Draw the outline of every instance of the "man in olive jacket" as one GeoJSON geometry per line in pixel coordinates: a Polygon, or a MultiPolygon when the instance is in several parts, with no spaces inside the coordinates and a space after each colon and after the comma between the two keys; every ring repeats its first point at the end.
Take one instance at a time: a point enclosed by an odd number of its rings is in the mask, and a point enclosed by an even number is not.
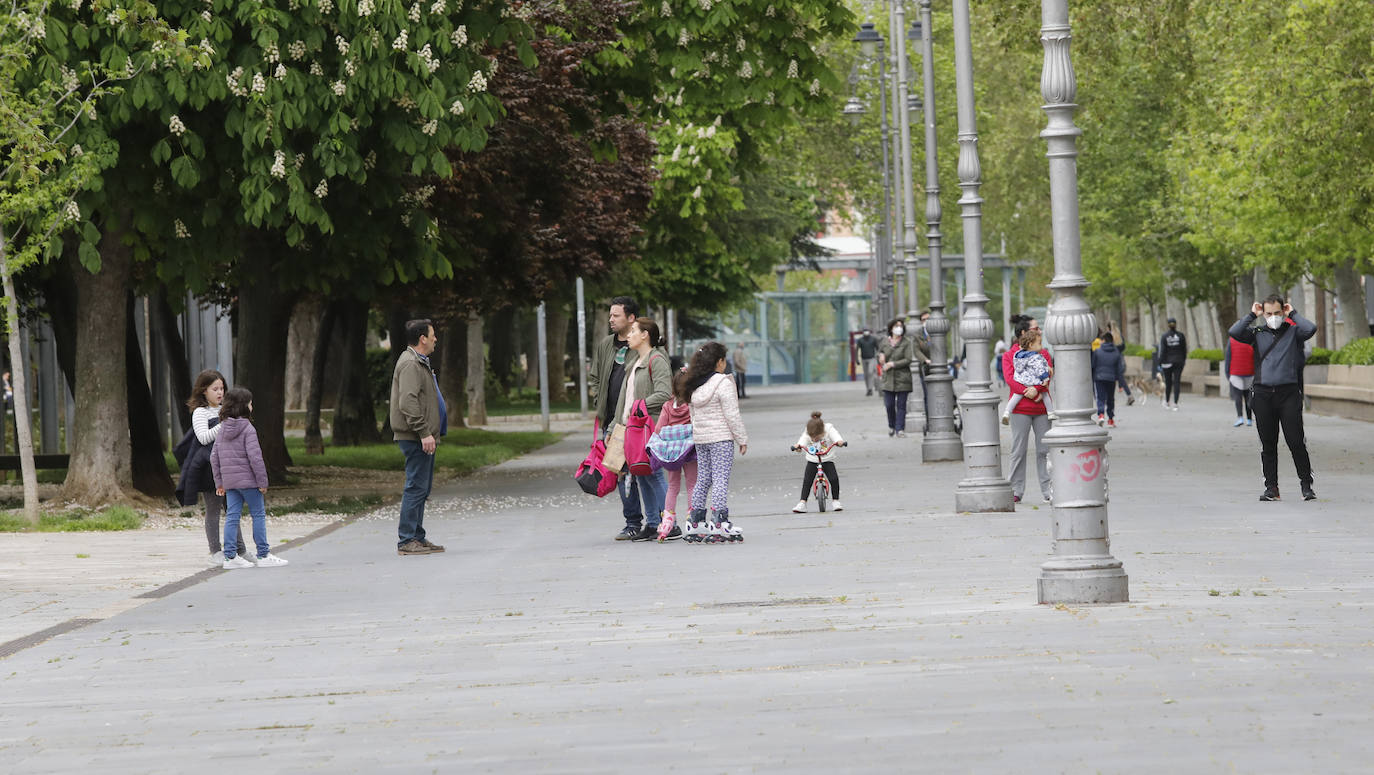
{"type": "Polygon", "coordinates": [[[443,552],[445,548],[427,540],[423,522],[425,505],[432,488],[435,454],[439,438],[447,433],[447,408],[429,360],[438,342],[432,323],[426,319],[408,321],[405,328],[408,347],[397,359],[392,380],[389,415],[394,438],[405,457],[406,482],[401,503],[398,533],[398,555],[409,556],[443,552]]]}

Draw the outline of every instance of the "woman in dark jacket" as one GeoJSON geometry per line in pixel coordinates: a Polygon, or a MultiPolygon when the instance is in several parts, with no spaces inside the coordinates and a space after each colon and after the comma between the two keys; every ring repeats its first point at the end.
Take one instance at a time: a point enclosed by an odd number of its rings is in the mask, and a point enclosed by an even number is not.
{"type": "Polygon", "coordinates": [[[1101,345],[1091,353],[1091,365],[1096,396],[1097,422],[1100,426],[1105,422],[1108,427],[1115,427],[1115,392],[1117,384],[1124,380],[1125,368],[1124,356],[1115,346],[1113,336],[1109,331],[1101,335],[1101,345]]]}
{"type": "Polygon", "coordinates": [[[889,429],[889,436],[905,437],[905,420],[908,397],[913,387],[911,368],[913,360],[924,360],[924,356],[919,356],[914,340],[907,336],[901,319],[893,319],[887,326],[888,336],[879,344],[878,361],[882,370],[881,385],[889,429]]]}

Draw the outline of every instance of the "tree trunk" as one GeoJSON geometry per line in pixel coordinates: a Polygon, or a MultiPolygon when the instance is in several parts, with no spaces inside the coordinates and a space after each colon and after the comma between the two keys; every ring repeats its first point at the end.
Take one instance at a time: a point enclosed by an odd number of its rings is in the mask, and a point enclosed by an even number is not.
{"type": "Polygon", "coordinates": [[[260,231],[249,234],[241,260],[238,292],[236,366],[238,385],[253,391],[254,419],[270,483],[274,485],[286,484],[287,467],[292,463],[284,441],[284,393],[286,346],[289,322],[296,296],[277,286],[272,257],[281,247],[278,241],[260,231]]]}
{"type": "Polygon", "coordinates": [[[285,383],[285,407],[289,410],[305,409],[312,391],[314,375],[313,357],[320,334],[320,326],[324,316],[326,304],[317,297],[311,296],[298,302],[291,318],[288,335],[285,383]]]}
{"type": "Polygon", "coordinates": [[[1250,311],[1252,304],[1261,297],[1257,296],[1254,272],[1241,272],[1237,279],[1234,304],[1235,315],[1231,322],[1233,323],[1243,317],[1250,311]]]}
{"type": "Polygon", "coordinates": [[[133,319],[134,297],[131,291],[126,294],[127,331],[126,335],[127,405],[128,409],[132,483],[136,489],[149,496],[170,497],[175,494],[175,485],[167,468],[162,438],[158,428],[157,413],[150,388],[145,376],[144,362],[133,319]]]}
{"type": "Polygon", "coordinates": [[[40,520],[35,461],[30,423],[31,415],[28,399],[28,369],[22,358],[17,298],[12,278],[10,262],[2,223],[0,223],[0,279],[3,283],[5,328],[7,334],[11,373],[14,411],[24,497],[24,515],[31,525],[37,526],[40,520]]]}
{"type": "Polygon", "coordinates": [[[496,380],[502,391],[508,393],[515,384],[514,366],[516,357],[516,312],[513,307],[508,306],[495,313],[489,336],[490,351],[488,355],[491,369],[496,380]]]}
{"type": "Polygon", "coordinates": [[[1354,259],[1350,259],[1334,267],[1335,291],[1341,314],[1341,319],[1333,349],[1338,349],[1351,341],[1368,335],[1369,328],[1366,319],[1366,310],[1365,289],[1361,286],[1359,274],[1356,270],[1354,259]]]}
{"type": "Polygon", "coordinates": [[[528,314],[522,309],[518,323],[519,341],[523,356],[522,361],[524,365],[523,382],[523,387],[537,391],[539,386],[539,366],[538,362],[539,354],[537,339],[537,322],[535,314],[528,314]]]}
{"type": "Polygon", "coordinates": [[[549,377],[550,403],[561,403],[567,401],[568,393],[566,388],[567,372],[565,360],[569,322],[570,317],[567,303],[554,301],[547,306],[546,322],[547,330],[547,365],[549,377]]]}
{"type": "Polygon", "coordinates": [[[171,402],[177,412],[181,428],[188,430],[191,426],[191,411],[186,402],[193,388],[193,378],[190,372],[183,338],[178,328],[176,317],[166,297],[165,291],[159,289],[149,300],[152,312],[157,322],[155,328],[159,335],[160,345],[167,360],[171,392],[177,398],[171,402]]]}
{"type": "Polygon", "coordinates": [[[75,263],[71,264],[77,292],[78,312],[76,375],[76,422],[69,444],[71,455],[61,499],[99,507],[136,498],[132,488],[131,454],[127,392],[126,330],[128,322],[126,294],[130,286],[132,260],[130,249],[121,242],[126,229],[123,213],[108,219],[99,246],[101,267],[95,274],[75,263]]]}
{"type": "Polygon", "coordinates": [[[466,346],[467,362],[466,387],[468,418],[472,425],[485,425],[487,421],[486,404],[485,400],[486,360],[483,332],[483,317],[473,310],[468,316],[466,330],[467,348],[466,346]]]}
{"type": "Polygon", "coordinates": [[[59,259],[53,266],[53,271],[42,282],[45,310],[48,314],[56,345],[58,364],[63,373],[68,388],[75,396],[75,381],[77,322],[77,295],[72,273],[73,264],[65,259],[59,259]]]}
{"type": "Polygon", "coordinates": [[[323,454],[324,450],[320,424],[321,406],[324,389],[324,376],[327,364],[331,341],[337,317],[337,304],[331,303],[324,307],[323,316],[315,330],[315,338],[311,362],[310,374],[303,382],[308,385],[306,401],[305,442],[305,454],[316,455],[323,454]]]}
{"type": "Polygon", "coordinates": [[[354,446],[381,442],[381,437],[377,429],[376,412],[369,387],[366,358],[366,344],[368,305],[356,302],[345,302],[340,305],[338,321],[343,342],[343,356],[339,365],[340,381],[332,425],[332,446],[354,446]]]}
{"type": "Polygon", "coordinates": [[[1311,311],[1311,317],[1317,328],[1313,346],[1324,349],[1329,348],[1328,337],[1328,316],[1327,311],[1328,307],[1326,290],[1318,283],[1314,281],[1314,305],[1311,311]]]}
{"type": "Polygon", "coordinates": [[[439,342],[440,366],[438,376],[439,388],[447,403],[448,423],[449,428],[465,427],[462,408],[464,392],[467,341],[465,324],[450,321],[445,327],[439,342]]]}

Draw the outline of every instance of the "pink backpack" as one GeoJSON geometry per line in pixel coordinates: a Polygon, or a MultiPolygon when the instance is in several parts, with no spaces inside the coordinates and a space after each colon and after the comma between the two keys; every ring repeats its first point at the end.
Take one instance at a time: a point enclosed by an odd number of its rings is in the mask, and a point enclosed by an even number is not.
{"type": "Polygon", "coordinates": [[[654,431],[654,423],[648,412],[647,405],[643,399],[639,399],[633,404],[626,423],[625,438],[625,458],[631,475],[640,476],[652,475],[653,471],[648,451],[648,443],[654,431]]]}
{"type": "Polygon", "coordinates": [[[602,463],[606,450],[605,443],[600,439],[599,420],[594,424],[594,439],[588,455],[578,467],[573,476],[583,491],[598,497],[604,497],[616,489],[618,476],[607,469],[602,463]]]}

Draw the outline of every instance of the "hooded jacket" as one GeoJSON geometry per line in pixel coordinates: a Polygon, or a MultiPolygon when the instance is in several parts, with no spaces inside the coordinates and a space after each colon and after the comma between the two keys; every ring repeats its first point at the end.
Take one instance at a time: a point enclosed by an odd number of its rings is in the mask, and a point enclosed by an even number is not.
{"type": "Polygon", "coordinates": [[[691,410],[693,425],[693,439],[695,444],[700,445],[732,440],[741,445],[748,444],[747,433],[739,411],[737,394],[733,379],[722,374],[715,374],[692,393],[691,410]]]}
{"type": "Polygon", "coordinates": [[[1106,382],[1117,382],[1124,378],[1125,372],[1125,362],[1121,351],[1117,349],[1114,343],[1104,342],[1091,354],[1092,372],[1092,380],[1106,382]]]}
{"type": "Polygon", "coordinates": [[[672,425],[690,424],[692,420],[690,403],[679,403],[676,398],[671,398],[664,403],[655,425],[656,428],[672,425]]]}
{"type": "Polygon", "coordinates": [[[1230,328],[1229,335],[1241,343],[1252,345],[1254,349],[1255,386],[1270,387],[1302,383],[1301,373],[1306,359],[1303,343],[1316,334],[1316,324],[1302,317],[1295,311],[1291,311],[1277,330],[1265,326],[1255,327],[1256,317],[1252,311],[1230,328]]]}
{"type": "Polygon", "coordinates": [[[257,433],[249,419],[232,417],[222,421],[220,431],[212,449],[210,460],[216,486],[225,489],[266,489],[269,484],[257,433]]]}

